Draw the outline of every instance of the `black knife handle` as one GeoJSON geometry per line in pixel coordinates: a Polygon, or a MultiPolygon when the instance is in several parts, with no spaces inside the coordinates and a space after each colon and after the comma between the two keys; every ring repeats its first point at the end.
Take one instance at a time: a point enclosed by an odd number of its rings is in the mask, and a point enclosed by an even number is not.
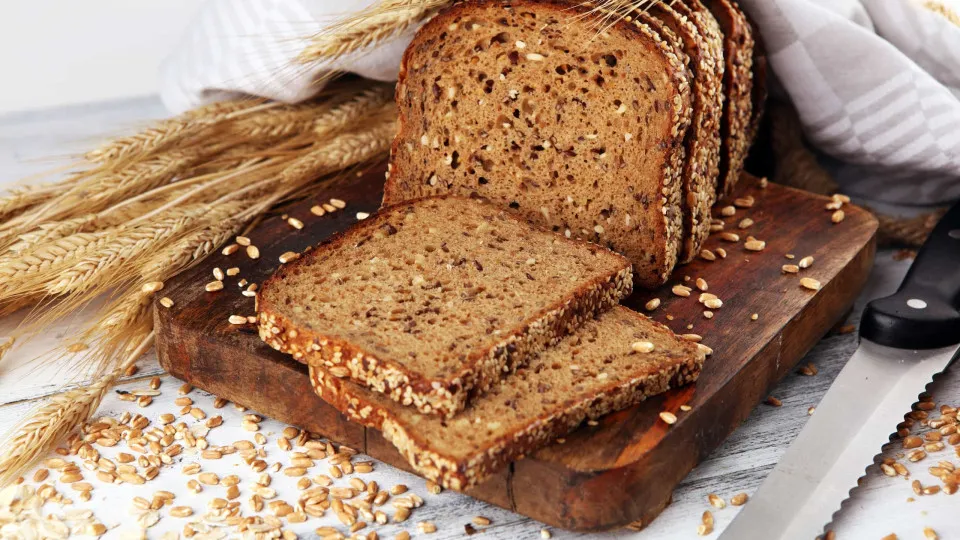
{"type": "Polygon", "coordinates": [[[860,324],[860,336],[879,344],[901,349],[928,349],[944,347],[960,343],[960,245],[960,202],[957,202],[941,219],[921,249],[898,290],[894,295],[872,301],[866,307],[860,324]]]}

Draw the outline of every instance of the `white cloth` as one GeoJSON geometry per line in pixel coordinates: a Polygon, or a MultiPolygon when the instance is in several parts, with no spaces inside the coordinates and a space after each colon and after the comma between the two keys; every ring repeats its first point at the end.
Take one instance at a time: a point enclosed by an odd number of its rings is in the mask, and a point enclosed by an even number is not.
{"type": "Polygon", "coordinates": [[[333,22],[373,4],[378,0],[207,0],[174,51],[165,59],[160,69],[160,91],[164,104],[173,112],[178,113],[203,104],[244,95],[260,96],[291,103],[308,99],[323,88],[315,81],[324,73],[346,71],[376,80],[389,81],[396,79],[401,56],[415,29],[372,50],[359,52],[333,62],[319,62],[304,66],[295,62],[295,58],[309,42],[309,37],[333,22]]]}
{"type": "MultiPolygon", "coordinates": [[[[779,85],[796,105],[809,140],[823,152],[839,160],[834,169],[846,192],[868,198],[919,204],[942,203],[960,196],[960,26],[935,9],[937,5],[960,14],[960,0],[739,0],[758,25],[779,85]]],[[[350,71],[378,80],[393,80],[410,33],[374,49],[335,62],[301,66],[293,61],[311,34],[347,13],[365,8],[376,0],[210,0],[162,69],[162,95],[169,108],[178,111],[239,93],[259,95],[290,102],[302,100],[318,92],[317,75],[332,70],[350,71]]]]}

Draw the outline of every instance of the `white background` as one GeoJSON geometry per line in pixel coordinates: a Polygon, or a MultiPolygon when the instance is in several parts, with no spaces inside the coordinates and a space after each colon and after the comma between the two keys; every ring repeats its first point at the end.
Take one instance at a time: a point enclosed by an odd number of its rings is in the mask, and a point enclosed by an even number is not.
{"type": "Polygon", "coordinates": [[[187,24],[203,4],[202,0],[11,0],[4,2],[0,24],[0,113],[155,94],[157,90],[157,74],[160,63],[181,36],[187,24]]]}

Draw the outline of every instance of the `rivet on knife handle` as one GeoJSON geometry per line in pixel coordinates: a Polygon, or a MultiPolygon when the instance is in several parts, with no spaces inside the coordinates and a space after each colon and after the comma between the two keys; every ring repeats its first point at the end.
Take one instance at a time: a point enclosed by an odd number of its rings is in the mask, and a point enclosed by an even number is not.
{"type": "Polygon", "coordinates": [[[899,289],[894,295],[870,302],[863,315],[860,328],[860,336],[881,345],[902,349],[929,349],[949,346],[960,343],[960,239],[960,203],[956,203],[942,218],[920,251],[899,289]]]}

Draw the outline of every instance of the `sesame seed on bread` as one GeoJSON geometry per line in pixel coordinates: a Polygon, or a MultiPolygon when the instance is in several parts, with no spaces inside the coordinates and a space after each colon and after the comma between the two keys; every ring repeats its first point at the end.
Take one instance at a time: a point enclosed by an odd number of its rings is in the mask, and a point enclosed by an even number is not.
{"type": "Polygon", "coordinates": [[[477,194],[517,213],[527,220],[573,238],[589,240],[624,254],[633,262],[636,282],[649,288],[664,283],[676,263],[682,240],[681,178],[686,149],[684,141],[691,119],[691,79],[684,52],[643,22],[623,20],[605,28],[592,18],[589,6],[571,2],[521,0],[510,2],[467,0],[450,6],[420,29],[403,57],[396,94],[400,126],[394,142],[384,204],[440,193],[477,194]]]}
{"type": "Polygon", "coordinates": [[[619,306],[585,323],[578,331],[542,353],[525,367],[499,382],[451,419],[419,414],[414,409],[400,405],[348,379],[334,376],[327,370],[310,365],[311,381],[318,394],[352,420],[381,431],[420,474],[451,489],[462,490],[476,485],[507,464],[551,442],[574,429],[583,422],[635,404],[648,397],[696,380],[704,361],[704,355],[694,343],[682,340],[665,327],[631,310],[619,306]]]}
{"type": "Polygon", "coordinates": [[[259,335],[267,344],[302,362],[311,361],[334,373],[345,375],[399,403],[416,407],[421,412],[450,416],[462,409],[471,396],[480,394],[596,313],[610,309],[633,290],[630,261],[602,247],[538,229],[499,207],[480,200],[457,197],[432,197],[390,206],[282,267],[262,284],[257,298],[259,335]]]}

